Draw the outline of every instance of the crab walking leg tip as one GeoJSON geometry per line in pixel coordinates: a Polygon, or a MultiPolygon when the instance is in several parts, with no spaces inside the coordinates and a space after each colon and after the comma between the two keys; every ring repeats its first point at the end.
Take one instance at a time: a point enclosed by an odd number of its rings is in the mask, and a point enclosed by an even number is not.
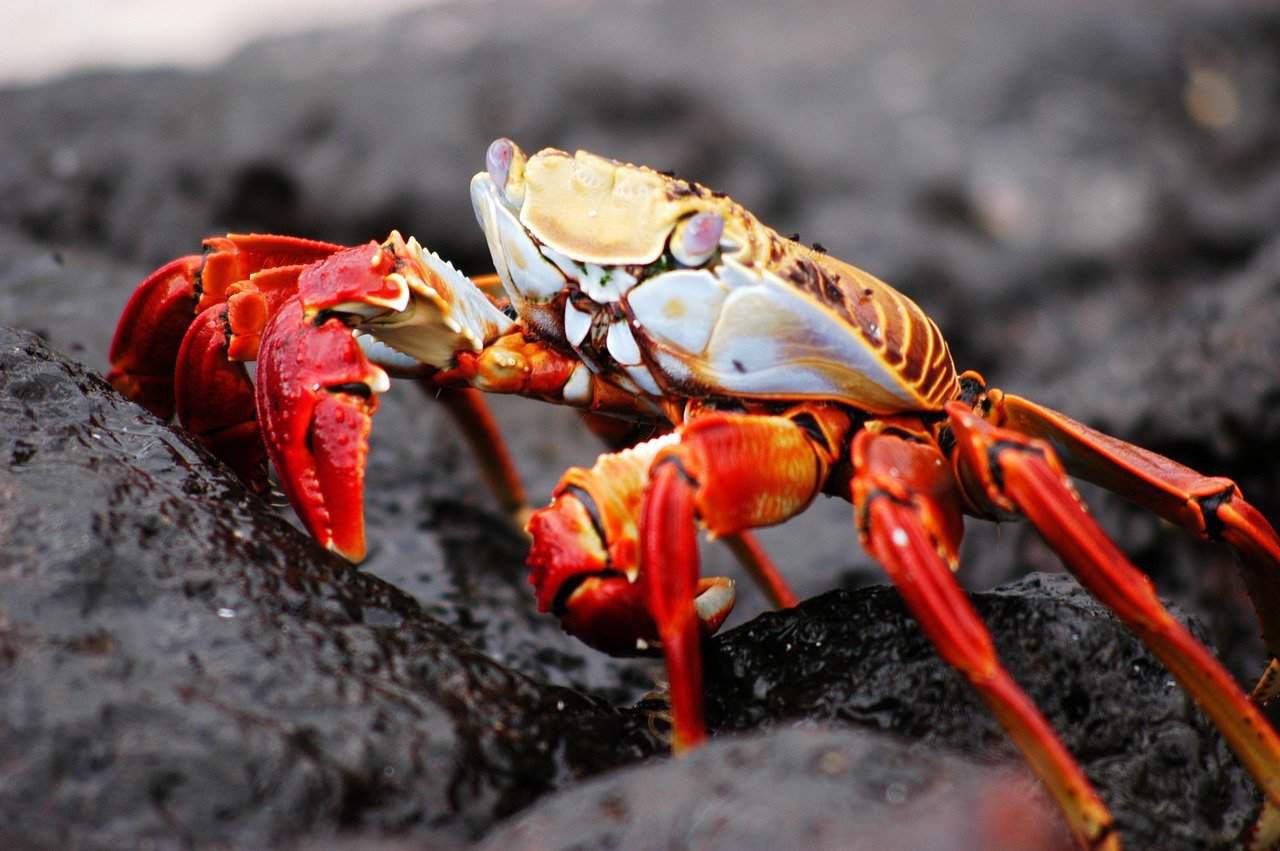
{"type": "Polygon", "coordinates": [[[957,437],[961,464],[1024,514],[1082,584],[1095,597],[1127,624],[1192,696],[1211,719],[1262,790],[1267,803],[1252,835],[1265,847],[1280,839],[1280,820],[1270,811],[1280,805],[1280,737],[1215,656],[1169,613],[1159,599],[1150,580],[1130,562],[1090,516],[1060,466],[1051,445],[1010,430],[993,426],[951,405],[948,410],[957,437]]]}

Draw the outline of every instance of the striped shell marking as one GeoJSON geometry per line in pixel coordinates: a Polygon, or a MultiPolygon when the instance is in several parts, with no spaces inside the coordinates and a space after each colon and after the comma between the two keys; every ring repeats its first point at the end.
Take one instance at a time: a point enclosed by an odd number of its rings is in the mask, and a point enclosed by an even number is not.
{"type": "Polygon", "coordinates": [[[477,175],[472,184],[473,203],[510,298],[528,326],[546,339],[573,349],[590,368],[625,388],[673,396],[837,400],[876,414],[938,409],[957,393],[956,375],[948,349],[935,324],[911,300],[868,273],[778,235],[731,199],[691,182],[583,152],[572,155],[550,148],[526,159],[513,144],[501,139],[512,165],[477,175]],[[691,259],[675,247],[680,229],[699,213],[698,225],[714,215],[723,225],[717,250],[691,259]]]}

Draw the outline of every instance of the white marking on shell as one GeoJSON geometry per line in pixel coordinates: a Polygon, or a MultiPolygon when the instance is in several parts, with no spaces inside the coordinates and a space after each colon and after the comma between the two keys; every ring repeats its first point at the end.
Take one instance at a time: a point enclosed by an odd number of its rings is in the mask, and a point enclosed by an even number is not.
{"type": "Polygon", "coordinates": [[[652,348],[650,353],[654,360],[658,371],[673,381],[679,383],[687,382],[693,378],[693,373],[686,359],[681,356],[670,353],[660,348],[652,348]]]}
{"type": "Polygon", "coordinates": [[[562,397],[564,401],[572,405],[585,405],[591,401],[591,371],[586,365],[580,362],[575,367],[569,379],[562,388],[562,397]]]}
{"type": "Polygon", "coordinates": [[[695,366],[704,378],[723,390],[744,395],[828,397],[853,399],[875,412],[910,410],[918,405],[880,361],[843,321],[768,271],[758,276],[730,257],[726,259],[721,278],[731,287],[707,346],[695,366]]]}
{"type": "Polygon", "coordinates": [[[496,221],[496,189],[488,173],[478,173],[473,177],[470,187],[470,194],[474,214],[486,238],[493,264],[503,283],[509,297],[514,298],[513,290],[502,254],[496,221]]]}
{"type": "MultiPolygon", "coordinates": [[[[335,312],[353,315],[366,320],[387,312],[387,308],[382,306],[368,303],[351,301],[337,304],[329,309],[335,312]]],[[[408,304],[407,287],[404,302],[408,304]]],[[[402,305],[398,310],[404,310],[402,305]]]]}
{"type": "Polygon", "coordinates": [[[677,270],[658,275],[647,280],[627,294],[626,301],[644,332],[665,344],[691,355],[699,355],[704,351],[717,320],[726,295],[726,290],[712,273],[706,270],[677,270]]]}
{"type": "Polygon", "coordinates": [[[606,343],[609,353],[617,363],[624,365],[636,365],[642,362],[640,349],[625,320],[612,322],[608,329],[606,343]]]}
{"type": "Polygon", "coordinates": [[[605,304],[616,302],[635,285],[636,278],[619,267],[606,267],[593,263],[581,264],[566,255],[547,245],[542,245],[541,250],[542,254],[559,268],[566,278],[577,281],[581,290],[598,303],[605,304]]]}
{"type": "Polygon", "coordinates": [[[894,528],[891,534],[891,539],[894,544],[899,547],[906,547],[909,542],[908,536],[904,529],[900,528],[894,528]]]}
{"type": "Polygon", "coordinates": [[[585,276],[582,265],[548,245],[544,244],[541,248],[542,253],[558,267],[566,277],[575,280],[580,280],[585,276]]]}
{"type": "Polygon", "coordinates": [[[564,322],[564,330],[566,341],[576,349],[586,337],[591,327],[592,321],[591,314],[579,310],[570,302],[566,300],[564,322]]]}
{"type": "Polygon", "coordinates": [[[624,270],[616,267],[603,267],[597,264],[586,264],[584,268],[586,274],[578,280],[580,288],[597,303],[606,304],[617,302],[634,286],[636,279],[624,270]]]}
{"type": "Polygon", "coordinates": [[[495,210],[503,253],[512,284],[516,288],[521,301],[548,302],[564,288],[566,280],[556,267],[545,259],[519,222],[510,212],[504,208],[495,210]]]}
{"type": "Polygon", "coordinates": [[[546,302],[564,288],[564,278],[554,266],[546,262],[512,211],[505,206],[489,174],[482,172],[473,177],[471,187],[473,209],[485,234],[495,269],[502,280],[508,296],[519,310],[525,301],[546,302]]]}
{"type": "Polygon", "coordinates": [[[662,395],[661,390],[648,368],[642,364],[637,366],[625,366],[624,370],[631,379],[645,392],[651,395],[658,396],[662,395]]]}

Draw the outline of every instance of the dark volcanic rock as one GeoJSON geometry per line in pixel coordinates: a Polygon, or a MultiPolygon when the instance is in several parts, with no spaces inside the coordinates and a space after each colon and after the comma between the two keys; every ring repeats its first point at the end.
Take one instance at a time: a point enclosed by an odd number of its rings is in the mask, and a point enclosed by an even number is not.
{"type": "Polygon", "coordinates": [[[457,847],[512,811],[574,777],[629,761],[661,748],[641,713],[621,712],[565,689],[541,686],[472,650],[409,596],[323,552],[220,470],[208,455],[26,332],[0,331],[0,746],[0,843],[8,847],[260,847],[305,835],[410,833],[435,848],[457,847]]]}
{"type": "Polygon", "coordinates": [[[790,729],[769,734],[717,740],[683,759],[648,764],[609,774],[543,800],[533,811],[492,832],[476,851],[642,851],[694,848],[704,851],[774,851],[797,848],[813,851],[918,851],[925,848],[954,851],[1065,851],[1074,845],[1051,803],[1039,796],[1034,780],[1015,767],[985,764],[865,731],[790,729]]]}
{"type": "MultiPolygon", "coordinates": [[[[973,595],[976,608],[991,630],[1002,661],[1054,725],[1114,813],[1126,847],[1170,849],[1233,848],[1256,808],[1257,792],[1210,722],[1136,638],[1067,576],[1033,575],[997,590],[973,595]]],[[[1018,752],[966,681],[941,661],[892,588],[869,588],[854,592],[836,591],[810,600],[793,610],[765,615],[714,640],[707,650],[708,721],[717,731],[746,730],[794,719],[837,720],[961,750],[982,758],[1016,758],[1018,752]]]]}

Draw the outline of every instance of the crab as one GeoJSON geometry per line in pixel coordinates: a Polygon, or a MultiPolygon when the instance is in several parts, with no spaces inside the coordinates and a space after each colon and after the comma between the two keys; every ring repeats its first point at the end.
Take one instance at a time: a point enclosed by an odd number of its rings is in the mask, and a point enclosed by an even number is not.
{"type": "Polygon", "coordinates": [[[778,605],[795,599],[749,531],[787,520],[824,493],[849,500],[859,540],[885,569],[939,654],[965,677],[1006,729],[1061,810],[1081,848],[1119,848],[1112,816],[1054,730],[1001,664],[988,632],[955,578],[964,517],[1029,520],[1082,584],[1135,632],[1207,712],[1263,791],[1262,812],[1246,838],[1252,848],[1280,843],[1280,739],[1257,706],[1280,691],[1280,536],[1228,478],[1206,476],[956,370],[939,328],[913,301],[865,271],[780,235],[730,198],[687,179],[589,154],[546,149],[529,157],[511,140],[498,139],[470,192],[497,274],[473,280],[400,234],[353,248],[282,236],[238,235],[206,240],[206,254],[174,260],[145,279],[124,311],[112,348],[111,383],[164,417],[174,414],[255,487],[266,488],[268,459],[297,514],[317,540],[357,562],[365,553],[361,483],[372,416],[390,375],[421,380],[468,428],[494,488],[513,515],[523,512],[523,490],[480,392],[514,393],[580,408],[616,445],[590,468],[569,469],[546,506],[527,515],[530,578],[539,606],[585,643],[611,654],[661,653],[669,676],[673,750],[683,752],[705,740],[700,642],[722,624],[735,600],[730,578],[700,577],[697,532],[727,540],[778,605]],[[1151,583],[1106,536],[1078,496],[1070,475],[1093,481],[1205,539],[1226,541],[1238,554],[1272,659],[1250,700],[1215,658],[1160,602],[1151,583]]]}

